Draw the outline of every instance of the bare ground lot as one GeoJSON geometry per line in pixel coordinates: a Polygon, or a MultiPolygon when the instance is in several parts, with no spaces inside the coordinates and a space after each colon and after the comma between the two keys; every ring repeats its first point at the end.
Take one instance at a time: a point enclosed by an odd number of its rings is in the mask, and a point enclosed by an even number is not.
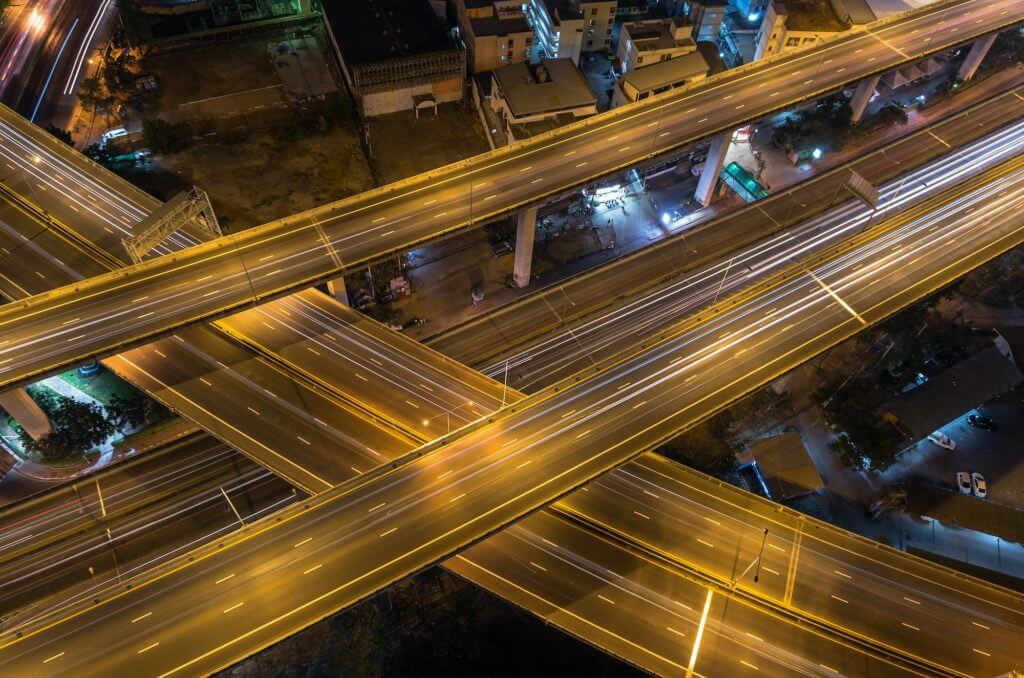
{"type": "Polygon", "coordinates": [[[404,111],[368,119],[370,146],[381,183],[388,183],[487,151],[489,147],[477,114],[468,99],[462,102],[439,104],[436,117],[431,111],[421,112],[418,120],[412,111],[404,111]]]}

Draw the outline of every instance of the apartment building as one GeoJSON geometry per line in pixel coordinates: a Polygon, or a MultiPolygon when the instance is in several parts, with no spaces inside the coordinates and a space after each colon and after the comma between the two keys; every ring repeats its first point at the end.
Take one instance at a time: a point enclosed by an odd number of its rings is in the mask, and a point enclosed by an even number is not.
{"type": "Polygon", "coordinates": [[[527,18],[527,2],[513,0],[453,0],[460,35],[466,46],[468,67],[474,73],[481,73],[506,65],[529,60],[534,40],[534,33],[527,18]]]}
{"type": "Polygon", "coordinates": [[[773,1],[766,6],[760,29],[756,38],[754,56],[755,60],[764,57],[812,46],[849,28],[848,24],[843,23],[829,5],[827,12],[820,11],[812,13],[789,9],[779,1],[773,1]]]}
{"type": "Polygon", "coordinates": [[[642,67],[694,52],[697,48],[696,43],[691,34],[693,27],[685,17],[678,16],[670,19],[658,19],[623,23],[620,30],[616,53],[617,64],[620,72],[626,73],[642,67]]]}

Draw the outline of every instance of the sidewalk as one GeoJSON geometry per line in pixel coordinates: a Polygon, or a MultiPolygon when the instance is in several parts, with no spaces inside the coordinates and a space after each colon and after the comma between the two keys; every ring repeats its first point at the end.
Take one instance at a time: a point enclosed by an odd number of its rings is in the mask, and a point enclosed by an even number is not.
{"type": "MultiPolygon", "coordinates": [[[[514,222],[492,226],[490,231],[478,228],[412,252],[413,269],[407,272],[414,294],[393,305],[403,319],[420,316],[429,322],[406,331],[409,336],[421,340],[527,296],[544,287],[556,285],[580,273],[640,249],[661,238],[678,234],[741,204],[739,198],[731,193],[714,201],[710,207],[685,213],[668,228],[661,226],[660,211],[665,205],[680,204],[679,193],[693,190],[695,179],[689,175],[677,176],[670,171],[649,182],[651,189],[644,194],[624,196],[625,214],[621,208],[600,209],[591,219],[596,226],[612,217],[616,246],[610,249],[584,248],[582,238],[574,251],[565,243],[553,248],[548,231],[538,230],[534,245],[533,283],[525,289],[506,286],[513,269],[514,254],[494,259],[489,238],[514,239],[514,222]],[[484,290],[484,299],[474,307],[469,291],[478,284],[484,290]]],[[[911,110],[908,125],[883,129],[814,164],[795,166],[777,149],[761,148],[767,163],[764,179],[778,193],[812,176],[852,160],[867,151],[874,150],[1013,85],[1024,83],[1024,66],[1019,65],[996,74],[959,95],[922,110],[911,110]]],[[[728,157],[752,157],[749,143],[734,144],[728,157]]],[[[760,132],[753,142],[761,145],[765,132],[760,132]]],[[[542,209],[538,218],[546,216],[542,209]]]]}

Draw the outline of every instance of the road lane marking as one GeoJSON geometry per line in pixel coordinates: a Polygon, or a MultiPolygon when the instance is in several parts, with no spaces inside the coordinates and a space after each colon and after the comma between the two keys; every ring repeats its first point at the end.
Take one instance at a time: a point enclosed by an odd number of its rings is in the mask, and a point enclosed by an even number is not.
{"type": "Polygon", "coordinates": [[[614,601],[598,593],[598,597],[607,602],[614,605],[615,603],[614,601]]]}
{"type": "Polygon", "coordinates": [[[848,579],[852,579],[852,576],[838,570],[834,570],[834,573],[848,579]]]}
{"type": "Polygon", "coordinates": [[[837,596],[833,594],[830,597],[841,602],[847,605],[849,601],[837,596]]]}
{"type": "Polygon", "coordinates": [[[916,605],[920,605],[921,603],[908,597],[904,596],[903,599],[911,603],[916,605]]]}
{"type": "Polygon", "coordinates": [[[713,596],[713,589],[709,588],[698,627],[690,656],[685,678],[692,678],[702,638],[707,622],[713,596]]]}
{"type": "Polygon", "coordinates": [[[368,513],[376,510],[385,506],[387,502],[381,502],[381,503],[369,509],[368,508],[368,513]]]}
{"type": "Polygon", "coordinates": [[[939,137],[930,130],[928,130],[928,134],[948,148],[952,148],[950,144],[944,140],[939,137]]]}
{"type": "Polygon", "coordinates": [[[972,648],[973,651],[977,653],[987,657],[991,657],[991,653],[976,648],[972,648]]]}
{"type": "Polygon", "coordinates": [[[530,565],[542,571],[547,572],[547,569],[536,563],[532,561],[530,561],[530,565]]]}
{"type": "Polygon", "coordinates": [[[697,541],[701,543],[710,548],[714,548],[713,544],[702,539],[698,538],[697,541]]]}
{"type": "Polygon", "coordinates": [[[138,654],[141,654],[160,645],[160,641],[157,641],[143,648],[138,651],[138,654]]]}
{"type": "Polygon", "coordinates": [[[48,658],[44,660],[43,661],[42,663],[46,664],[65,655],[65,652],[61,652],[48,658]]]}
{"type": "Polygon", "coordinates": [[[215,584],[219,584],[230,579],[234,577],[236,575],[234,573],[227,575],[227,576],[215,581],[215,584]]]}
{"type": "Polygon", "coordinates": [[[909,624],[905,622],[901,622],[901,625],[905,627],[919,632],[920,628],[909,624]]]}
{"type": "Polygon", "coordinates": [[[810,276],[831,296],[846,310],[854,317],[865,326],[868,325],[867,321],[861,316],[846,302],[840,297],[822,280],[809,269],[805,269],[810,276]]]}
{"type": "Polygon", "coordinates": [[[976,626],[986,630],[990,630],[990,627],[984,625],[974,621],[972,621],[972,624],[976,626]]]}
{"type": "Polygon", "coordinates": [[[131,620],[131,623],[135,623],[151,616],[153,614],[151,611],[142,615],[131,620]]]}
{"type": "Polygon", "coordinates": [[[379,535],[379,537],[384,537],[393,533],[399,528],[395,527],[394,527],[389,530],[379,535]]]}
{"type": "Polygon", "coordinates": [[[303,575],[309,574],[309,573],[313,572],[322,567],[322,564],[318,564],[313,567],[308,569],[303,572],[303,575]]]}
{"type": "Polygon", "coordinates": [[[240,607],[244,605],[244,602],[240,602],[224,610],[223,611],[222,613],[225,614],[239,608],[240,607]]]}
{"type": "Polygon", "coordinates": [[[744,660],[740,660],[740,663],[754,670],[759,670],[758,667],[744,660]]]}
{"type": "Polygon", "coordinates": [[[301,541],[294,544],[293,543],[293,548],[296,548],[301,546],[312,541],[313,537],[307,537],[307,538],[301,541]]]}
{"type": "Polygon", "coordinates": [[[634,509],[633,513],[647,520],[650,520],[650,517],[646,515],[635,510],[634,509]]]}

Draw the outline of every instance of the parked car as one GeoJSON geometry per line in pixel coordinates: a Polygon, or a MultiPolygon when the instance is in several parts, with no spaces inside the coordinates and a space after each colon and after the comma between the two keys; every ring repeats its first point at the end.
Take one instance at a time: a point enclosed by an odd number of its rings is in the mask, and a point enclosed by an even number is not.
{"type": "Polygon", "coordinates": [[[971,414],[967,417],[967,421],[970,426],[988,431],[992,431],[996,430],[997,426],[995,421],[989,418],[979,414],[971,414]]]}
{"type": "Polygon", "coordinates": [[[928,440],[939,446],[949,450],[955,450],[956,444],[946,435],[937,431],[928,436],[928,440]]]}
{"type": "Polygon", "coordinates": [[[512,253],[514,249],[511,243],[506,240],[501,240],[492,244],[492,252],[495,259],[506,255],[512,253]]]}
{"type": "Polygon", "coordinates": [[[985,498],[987,495],[987,485],[983,476],[979,473],[973,471],[971,478],[973,493],[977,498],[985,498]]]}
{"type": "Polygon", "coordinates": [[[957,484],[961,493],[970,495],[972,492],[972,483],[970,474],[964,470],[956,473],[957,484]]]}

